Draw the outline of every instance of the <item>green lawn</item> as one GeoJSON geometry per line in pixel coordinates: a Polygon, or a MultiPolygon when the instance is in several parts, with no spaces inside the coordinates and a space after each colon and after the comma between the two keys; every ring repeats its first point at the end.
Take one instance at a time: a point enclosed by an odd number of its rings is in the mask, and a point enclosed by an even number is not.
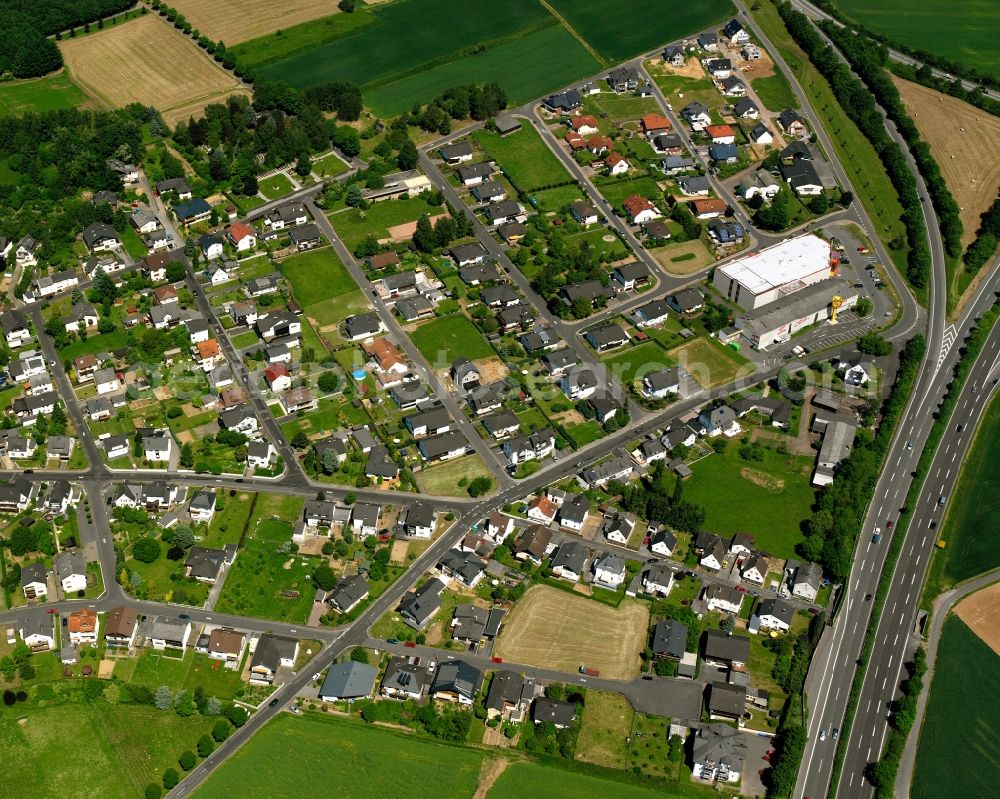
{"type": "Polygon", "coordinates": [[[479,84],[495,80],[503,86],[512,106],[546,94],[599,69],[600,65],[572,35],[558,24],[508,40],[500,41],[475,54],[426,69],[365,92],[365,103],[382,115],[389,116],[408,110],[414,102],[426,102],[444,90],[458,85],[479,84]],[[559,52],[559,59],[551,59],[552,52],[559,52]]]}
{"type": "Polygon", "coordinates": [[[664,209],[663,192],[652,178],[645,177],[623,179],[615,178],[599,178],[595,180],[595,185],[612,207],[619,208],[626,197],[636,194],[650,199],[663,213],[664,209]]]}
{"type": "Polygon", "coordinates": [[[95,354],[102,351],[113,351],[125,347],[128,343],[126,334],[122,329],[118,329],[109,333],[101,333],[88,336],[86,340],[78,340],[58,351],[63,360],[73,360],[80,355],[89,354],[95,354]]]}
{"type": "Polygon", "coordinates": [[[223,700],[231,700],[242,683],[239,672],[224,668],[221,662],[190,650],[183,658],[179,659],[166,656],[146,648],[138,657],[128,682],[143,685],[155,689],[161,685],[167,685],[176,690],[193,690],[200,685],[208,696],[215,696],[223,700]]]}
{"type": "Polygon", "coordinates": [[[283,713],[267,725],[212,775],[194,795],[199,799],[229,798],[235,795],[269,796],[273,799],[292,799],[315,794],[319,785],[336,786],[335,793],[338,799],[377,799],[398,794],[401,785],[405,785],[408,799],[448,799],[472,796],[477,784],[483,752],[438,743],[426,738],[314,714],[299,718],[283,713]]]}
{"type": "Polygon", "coordinates": [[[587,692],[586,702],[576,748],[576,758],[592,764],[623,770],[625,766],[627,745],[626,740],[631,730],[635,711],[626,698],[619,694],[593,690],[587,692]]]}
{"type": "Polygon", "coordinates": [[[917,4],[899,0],[883,0],[879,3],[872,3],[861,0],[834,0],[834,4],[848,17],[889,38],[916,50],[924,50],[954,61],[958,61],[979,72],[1000,78],[1000,56],[990,32],[996,21],[997,5],[989,0],[959,0],[955,3],[944,0],[922,0],[917,4]]]}
{"type": "Polygon", "coordinates": [[[17,796],[28,786],[40,797],[71,796],[77,799],[131,799],[141,795],[146,783],[158,781],[165,767],[175,766],[179,752],[193,748],[199,736],[209,731],[216,720],[197,716],[184,718],[143,705],[111,705],[103,700],[87,701],[73,686],[57,683],[34,687],[27,703],[0,715],[0,748],[4,753],[4,767],[0,772],[0,795],[17,796]],[[86,767],[81,767],[80,745],[84,746],[86,767]]]}
{"type": "Polygon", "coordinates": [[[14,81],[0,83],[0,116],[19,116],[29,112],[42,112],[76,107],[82,105],[88,98],[70,79],[65,71],[59,74],[32,80],[14,81]]]}
{"type": "Polygon", "coordinates": [[[568,246],[578,246],[585,241],[589,243],[595,252],[614,260],[626,257],[631,252],[617,236],[604,227],[599,227],[588,231],[566,236],[565,241],[568,246]],[[611,236],[612,241],[606,241],[605,236],[611,236]]]}
{"type": "Polygon", "coordinates": [[[703,0],[699,2],[674,2],[653,8],[644,0],[618,0],[613,7],[613,16],[609,16],[609,6],[597,0],[549,0],[549,4],[609,63],[617,63],[639,54],[659,47],[676,39],[697,33],[715,23],[721,22],[734,13],[730,0],[703,0]]]}
{"type": "Polygon", "coordinates": [[[331,153],[318,159],[313,162],[313,172],[321,177],[333,177],[347,171],[348,165],[339,157],[335,153],[331,153]]]}
{"type": "Polygon", "coordinates": [[[331,397],[325,397],[320,400],[318,408],[302,417],[285,422],[281,427],[290,441],[300,429],[309,435],[332,431],[342,426],[344,415],[344,404],[339,398],[331,397]]]}
{"type": "Polygon", "coordinates": [[[135,260],[139,260],[143,258],[148,254],[148,250],[136,230],[129,224],[124,227],[121,234],[121,238],[123,246],[129,256],[135,260]]]}
{"type": "Polygon", "coordinates": [[[443,207],[430,205],[422,195],[414,198],[405,198],[380,202],[373,205],[364,211],[352,208],[329,214],[329,218],[336,232],[348,249],[353,252],[358,244],[362,243],[369,234],[374,234],[378,239],[389,238],[389,228],[418,220],[425,213],[433,217],[446,212],[443,207]]]}
{"type": "MultiPolygon", "coordinates": [[[[583,105],[584,111],[595,115],[606,114],[609,120],[616,121],[638,120],[644,115],[652,113],[663,113],[658,102],[653,96],[644,98],[629,94],[619,95],[606,90],[607,86],[602,86],[602,92],[597,95],[591,95],[584,98],[583,105]]],[[[602,125],[607,123],[602,120],[602,125]]]]}
{"type": "Polygon", "coordinates": [[[984,764],[1000,760],[1000,658],[957,617],[951,616],[944,623],[926,715],[921,730],[911,795],[915,799],[930,799],[944,795],[967,797],[993,795],[992,776],[984,764]]]}
{"type": "Polygon", "coordinates": [[[480,130],[473,134],[474,138],[492,159],[496,161],[507,177],[520,189],[527,192],[537,188],[570,182],[572,177],[552,153],[532,126],[523,124],[520,130],[503,137],[491,131],[480,130]]]}
{"type": "Polygon", "coordinates": [[[327,247],[294,255],[279,262],[279,271],[291,283],[295,299],[303,307],[353,291],[358,291],[358,286],[336,254],[331,248],[327,247]]]}
{"type": "Polygon", "coordinates": [[[576,201],[581,199],[583,194],[578,185],[574,183],[530,193],[529,201],[533,208],[541,212],[559,211],[576,201]]]}
{"type": "Polygon", "coordinates": [[[478,454],[472,454],[423,469],[415,474],[417,482],[425,493],[446,496],[468,496],[466,488],[458,484],[463,478],[469,482],[478,477],[483,476],[492,478],[493,474],[486,465],[478,454]]]}
{"type": "Polygon", "coordinates": [[[433,320],[421,325],[409,337],[432,366],[448,366],[461,355],[471,360],[492,357],[495,353],[473,324],[464,316],[457,315],[433,320]]]}
{"type": "Polygon", "coordinates": [[[788,80],[779,70],[773,75],[763,78],[751,79],[751,86],[757,94],[761,102],[767,109],[777,113],[787,108],[794,108],[797,104],[795,97],[788,80]]]}
{"type": "Polygon", "coordinates": [[[715,340],[704,338],[695,338],[667,353],[682,364],[689,373],[703,386],[708,388],[729,383],[741,376],[746,376],[753,373],[756,366],[728,346],[715,340]]]}
{"type": "Polygon", "coordinates": [[[266,179],[261,180],[258,185],[260,193],[265,196],[268,200],[274,200],[285,195],[289,194],[294,191],[294,186],[288,177],[283,173],[279,172],[266,179]]]}
{"type": "MultiPolygon", "coordinates": [[[[843,166],[865,208],[878,228],[878,236],[886,244],[896,238],[905,241],[905,229],[901,221],[902,207],[878,156],[873,147],[841,109],[829,85],[788,33],[774,5],[764,1],[752,11],[753,16],[795,74],[829,136],[836,151],[835,155],[843,166]]],[[[905,245],[903,249],[889,251],[897,267],[905,274],[907,260],[905,245]]]]}
{"type": "Polygon", "coordinates": [[[809,482],[814,459],[807,456],[783,455],[764,447],[764,461],[747,462],[738,457],[739,441],[730,441],[725,454],[711,454],[692,464],[693,476],[684,482],[684,498],[704,507],[706,514],[704,528],[725,538],[743,531],[754,536],[758,547],[763,551],[781,557],[794,557],[796,544],[802,540],[801,522],[810,516],[815,492],[809,482]]]}
{"type": "Polygon", "coordinates": [[[697,101],[712,109],[718,109],[724,104],[724,100],[712,82],[707,77],[701,78],[695,78],[662,71],[663,67],[653,70],[652,74],[655,81],[668,100],[677,112],[689,103],[697,101]]]}
{"type": "Polygon", "coordinates": [[[571,425],[566,428],[567,435],[570,437],[575,448],[579,448],[602,438],[605,434],[602,426],[595,420],[590,420],[579,424],[571,425]]]}
{"type": "Polygon", "coordinates": [[[640,345],[627,347],[613,355],[602,360],[616,378],[626,386],[632,383],[636,378],[675,364],[675,361],[667,356],[665,351],[656,342],[647,342],[640,345]]]}
{"type": "Polygon", "coordinates": [[[944,583],[936,586],[935,594],[949,586],[1000,566],[1000,547],[998,543],[998,532],[994,522],[995,510],[1000,500],[1000,400],[993,399],[985,414],[970,454],[964,459],[961,476],[948,506],[946,519],[940,533],[946,544],[945,551],[935,550],[929,583],[944,583]]]}
{"type": "Polygon", "coordinates": [[[249,330],[232,337],[232,344],[237,349],[242,349],[260,343],[260,338],[254,331],[249,330]]]}

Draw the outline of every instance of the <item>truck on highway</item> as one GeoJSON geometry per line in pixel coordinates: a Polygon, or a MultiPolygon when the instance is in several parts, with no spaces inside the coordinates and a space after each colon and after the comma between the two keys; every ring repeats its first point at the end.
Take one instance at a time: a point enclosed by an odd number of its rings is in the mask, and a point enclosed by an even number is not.
{"type": "Polygon", "coordinates": [[[579,666],[579,673],[589,675],[587,676],[599,677],[600,675],[599,670],[588,668],[583,665],[579,666]]]}

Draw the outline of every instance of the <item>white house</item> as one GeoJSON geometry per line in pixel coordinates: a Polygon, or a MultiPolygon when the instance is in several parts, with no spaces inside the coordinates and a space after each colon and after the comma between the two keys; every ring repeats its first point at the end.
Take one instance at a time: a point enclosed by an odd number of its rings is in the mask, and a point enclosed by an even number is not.
{"type": "Polygon", "coordinates": [[[786,601],[776,598],[762,600],[755,610],[753,617],[748,625],[748,631],[753,632],[757,630],[780,632],[786,632],[790,630],[794,614],[794,607],[786,601]]]}
{"type": "Polygon", "coordinates": [[[488,518],[485,531],[486,535],[493,543],[498,545],[504,542],[509,535],[513,532],[515,526],[513,518],[502,513],[498,512],[493,512],[488,518]]]}
{"type": "Polygon", "coordinates": [[[645,592],[651,595],[660,595],[667,596],[672,589],[674,578],[674,570],[666,566],[655,564],[648,569],[643,578],[643,587],[645,592]]]}
{"type": "Polygon", "coordinates": [[[226,239],[236,248],[237,252],[245,252],[253,249],[257,245],[256,232],[252,226],[239,222],[235,222],[226,227],[226,239]]]}
{"type": "Polygon", "coordinates": [[[55,558],[54,562],[57,576],[63,591],[68,594],[87,589],[86,559],[81,552],[65,552],[55,558]]]}
{"type": "Polygon", "coordinates": [[[767,573],[767,563],[761,556],[754,556],[749,558],[743,563],[741,575],[744,580],[759,586],[763,586],[767,573]]]}
{"type": "Polygon", "coordinates": [[[629,513],[615,513],[613,517],[605,522],[603,530],[604,535],[607,540],[619,544],[626,545],[637,521],[636,515],[629,513]]]}
{"type": "Polygon", "coordinates": [[[608,588],[616,591],[624,581],[626,573],[626,565],[624,559],[617,555],[607,554],[595,560],[594,565],[594,583],[608,588]]]}
{"type": "Polygon", "coordinates": [[[706,603],[709,611],[719,611],[735,615],[739,614],[745,594],[732,587],[718,584],[708,585],[704,590],[702,598],[706,603]]]}
{"type": "Polygon", "coordinates": [[[676,536],[670,531],[666,529],[662,529],[651,535],[649,548],[655,554],[668,557],[672,555],[677,543],[676,536]]]}
{"type": "MultiPolygon", "coordinates": [[[[209,281],[212,286],[217,286],[233,280],[235,276],[232,269],[232,264],[226,263],[221,264],[212,264],[206,271],[209,281]]],[[[222,255],[220,250],[219,256],[222,255]]]]}
{"type": "Polygon", "coordinates": [[[142,439],[143,450],[145,459],[151,462],[169,462],[173,451],[173,441],[168,430],[157,431],[156,435],[149,436],[142,439]]]}
{"type": "Polygon", "coordinates": [[[121,389],[121,382],[117,374],[114,369],[109,367],[96,370],[94,376],[95,384],[98,395],[102,395],[116,392],[121,389]]]}
{"type": "Polygon", "coordinates": [[[249,443],[247,447],[247,463],[250,468],[269,468],[270,464],[277,454],[276,450],[269,441],[255,441],[249,443]]]}

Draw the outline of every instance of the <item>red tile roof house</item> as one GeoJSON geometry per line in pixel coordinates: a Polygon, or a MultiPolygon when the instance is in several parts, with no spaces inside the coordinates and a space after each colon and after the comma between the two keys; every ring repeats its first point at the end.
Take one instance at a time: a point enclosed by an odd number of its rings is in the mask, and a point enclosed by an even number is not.
{"type": "Polygon", "coordinates": [[[254,248],[257,242],[255,229],[248,224],[241,222],[234,222],[225,229],[227,239],[236,248],[238,252],[244,252],[254,248]]]}
{"type": "Polygon", "coordinates": [[[672,129],[672,123],[665,117],[659,114],[648,114],[642,117],[641,122],[644,134],[648,139],[664,133],[669,133],[672,129]]]}
{"type": "Polygon", "coordinates": [[[265,379],[272,391],[284,391],[291,387],[291,378],[290,373],[286,366],[281,362],[270,364],[264,371],[265,379]]]}
{"type": "Polygon", "coordinates": [[[646,198],[639,195],[630,195],[624,199],[623,206],[629,219],[632,224],[641,224],[661,216],[659,210],[646,198]]]}
{"type": "Polygon", "coordinates": [[[730,144],[735,143],[735,132],[731,126],[726,124],[720,125],[712,125],[706,126],[705,131],[712,139],[713,143],[718,144],[730,144]]]}
{"type": "Polygon", "coordinates": [[[576,132],[582,135],[587,135],[598,132],[598,124],[595,117],[588,115],[584,115],[571,118],[569,124],[576,132]]]}
{"type": "Polygon", "coordinates": [[[610,150],[613,146],[612,140],[608,137],[600,135],[593,135],[587,141],[587,146],[591,153],[598,156],[610,150]]]}
{"type": "Polygon", "coordinates": [[[565,139],[571,150],[575,151],[583,149],[586,147],[586,143],[583,137],[579,134],[569,130],[566,134],[565,139]]]}
{"type": "Polygon", "coordinates": [[[630,166],[627,160],[619,154],[612,152],[605,161],[606,166],[608,167],[612,175],[618,175],[626,173],[630,167],[630,166]]]}

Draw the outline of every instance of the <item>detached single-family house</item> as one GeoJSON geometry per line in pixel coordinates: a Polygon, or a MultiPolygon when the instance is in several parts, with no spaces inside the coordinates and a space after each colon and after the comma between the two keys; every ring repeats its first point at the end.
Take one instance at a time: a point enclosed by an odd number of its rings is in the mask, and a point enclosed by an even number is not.
{"type": "Polygon", "coordinates": [[[85,245],[90,252],[105,252],[115,250],[122,246],[117,233],[111,225],[95,221],[82,230],[82,237],[85,245]]]}
{"type": "Polygon", "coordinates": [[[618,590],[624,581],[626,573],[626,565],[624,559],[617,555],[611,554],[606,554],[595,560],[593,565],[594,577],[594,584],[613,590],[618,590]]]}
{"type": "Polygon", "coordinates": [[[64,552],[55,558],[54,562],[56,575],[62,589],[67,594],[87,589],[86,559],[81,551],[72,552],[64,552]]]}
{"type": "Polygon", "coordinates": [[[677,544],[677,539],[675,534],[666,528],[661,528],[650,537],[649,549],[655,554],[667,557],[672,556],[677,544]]]}
{"type": "Polygon", "coordinates": [[[680,367],[670,367],[646,374],[643,378],[642,391],[645,396],[654,399],[664,399],[673,394],[678,394],[680,390],[680,367]]]}
{"type": "Polygon", "coordinates": [[[637,518],[635,514],[624,512],[616,512],[613,516],[605,520],[602,530],[603,535],[607,540],[620,545],[626,545],[637,522],[637,518]]]}
{"type": "Polygon", "coordinates": [[[53,616],[43,609],[38,609],[25,616],[21,617],[19,632],[22,640],[29,648],[33,654],[54,649],[55,641],[53,631],[53,616]]]}
{"type": "Polygon", "coordinates": [[[138,628],[138,612],[132,608],[118,607],[108,612],[105,622],[104,633],[105,644],[110,648],[121,648],[130,649],[134,644],[138,628]]]}
{"type": "Polygon", "coordinates": [[[791,604],[779,598],[769,598],[761,601],[755,609],[753,617],[748,624],[747,630],[754,633],[758,630],[781,632],[786,632],[790,630],[795,610],[791,604]]]}
{"type": "Polygon", "coordinates": [[[31,600],[47,597],[48,592],[47,573],[44,564],[39,563],[23,564],[21,571],[21,584],[22,590],[26,599],[31,600]]]}
{"type": "Polygon", "coordinates": [[[674,570],[668,566],[657,563],[649,567],[643,576],[643,588],[645,592],[651,595],[660,595],[667,596],[672,588],[674,580],[674,570]]]}
{"type": "Polygon", "coordinates": [[[583,574],[588,556],[588,549],[582,544],[575,541],[569,541],[560,545],[550,561],[550,570],[558,576],[571,582],[577,582],[583,574]]]}
{"type": "Polygon", "coordinates": [[[482,685],[483,673],[465,661],[459,660],[450,660],[440,663],[430,689],[430,695],[435,699],[456,702],[462,705],[472,705],[482,685]]]}
{"type": "Polygon", "coordinates": [[[702,597],[710,612],[719,611],[734,615],[738,615],[742,606],[745,594],[733,587],[720,584],[712,584],[705,587],[702,597]]]}
{"type": "Polygon", "coordinates": [[[406,624],[414,629],[421,630],[427,625],[440,608],[441,604],[440,594],[447,586],[440,580],[435,578],[428,581],[414,591],[408,593],[403,599],[398,607],[398,611],[406,624]]]}
{"type": "Polygon", "coordinates": [[[573,500],[566,500],[559,509],[557,518],[561,527],[578,533],[583,529],[589,514],[590,502],[585,494],[573,495],[573,500]]]}
{"type": "Polygon", "coordinates": [[[245,252],[253,249],[257,243],[256,230],[250,225],[243,222],[235,222],[225,227],[225,234],[227,239],[234,248],[239,252],[245,252]]]}
{"type": "Polygon", "coordinates": [[[662,217],[661,213],[651,201],[646,198],[639,195],[630,195],[623,200],[623,206],[630,224],[639,225],[657,218],[662,217]]]}
{"type": "Polygon", "coordinates": [[[263,633],[257,640],[251,660],[248,679],[251,684],[262,685],[272,685],[280,667],[292,669],[298,656],[299,642],[294,639],[263,633]]]}
{"type": "Polygon", "coordinates": [[[814,603],[822,585],[822,567],[815,563],[807,562],[799,565],[792,578],[792,595],[814,603]]]}
{"type": "Polygon", "coordinates": [[[333,664],[328,671],[318,695],[322,701],[332,702],[346,700],[350,701],[366,698],[372,694],[379,670],[369,665],[353,661],[348,661],[341,664],[333,664]]]}

